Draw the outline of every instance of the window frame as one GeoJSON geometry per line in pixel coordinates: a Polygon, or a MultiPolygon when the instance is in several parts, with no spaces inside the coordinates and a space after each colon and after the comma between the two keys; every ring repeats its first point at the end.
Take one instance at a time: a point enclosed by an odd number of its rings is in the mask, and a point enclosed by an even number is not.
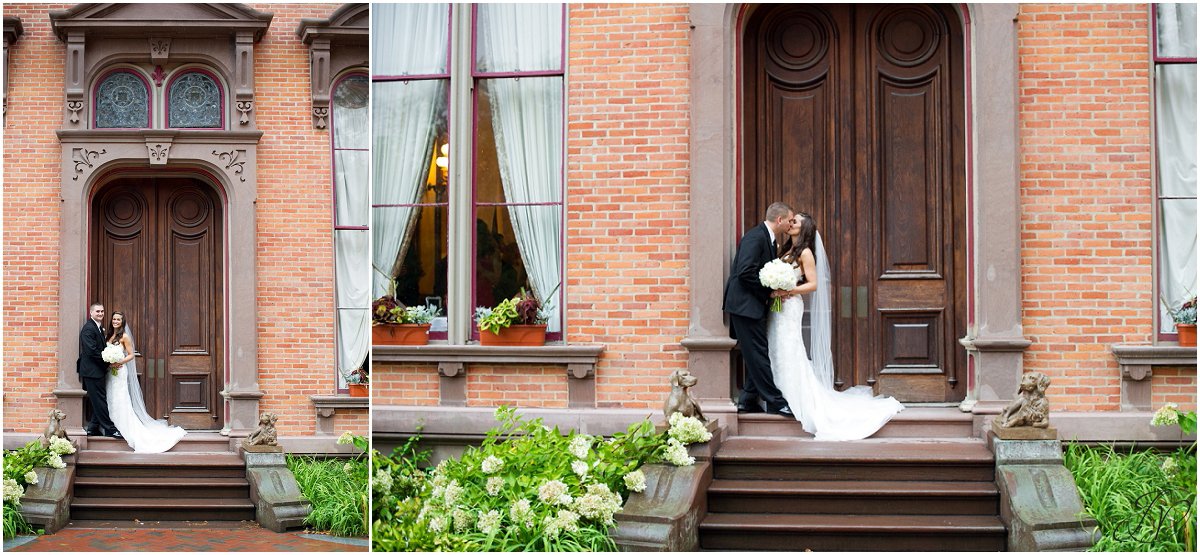
{"type": "Polygon", "coordinates": [[[226,89],[221,79],[212,71],[202,66],[185,66],[174,70],[162,88],[163,106],[162,130],[223,130],[227,128],[227,111],[226,89]],[[215,127],[172,127],[170,121],[170,101],[172,88],[177,80],[191,73],[201,73],[213,80],[218,90],[218,98],[219,124],[215,127]]]}
{"type": "Polygon", "coordinates": [[[1153,203],[1152,212],[1153,262],[1153,321],[1155,342],[1178,342],[1178,332],[1163,332],[1164,312],[1162,308],[1161,272],[1165,271],[1161,262],[1164,255],[1159,237],[1163,218],[1162,211],[1162,201],[1174,199],[1182,200],[1191,199],[1195,201],[1196,197],[1163,196],[1160,173],[1160,153],[1157,147],[1157,129],[1159,118],[1159,108],[1156,101],[1158,84],[1157,69],[1160,65],[1168,65],[1197,64],[1197,57],[1168,56],[1160,55],[1158,29],[1158,8],[1160,3],[1149,3],[1151,67],[1150,68],[1150,96],[1152,107],[1151,121],[1152,167],[1152,185],[1153,203]]]}
{"type": "Polygon", "coordinates": [[[154,109],[155,103],[154,87],[150,86],[150,80],[137,66],[117,65],[105,69],[96,79],[92,88],[91,101],[91,114],[90,121],[92,130],[116,130],[125,129],[138,130],[155,129],[154,109]],[[99,110],[99,90],[105,81],[116,73],[129,73],[135,76],[142,82],[146,89],[147,101],[147,127],[102,127],[98,126],[99,110]]]}
{"type": "MultiPolygon", "coordinates": [[[[368,130],[367,139],[368,143],[365,148],[336,147],[336,120],[333,100],[336,96],[337,89],[346,79],[357,76],[366,77],[369,99],[371,83],[369,70],[362,67],[353,67],[342,72],[333,79],[329,89],[330,99],[328,120],[329,152],[331,173],[330,178],[330,191],[332,202],[331,207],[333,257],[332,261],[336,267],[338,243],[337,231],[362,231],[368,234],[368,258],[370,254],[370,211],[366,226],[341,225],[338,220],[337,167],[337,151],[360,151],[371,152],[370,137],[370,105],[368,100],[368,130]]],[[[338,294],[335,274],[334,294],[335,316],[334,329],[339,329],[342,310],[359,310],[353,307],[341,307],[337,301],[338,294]]],[[[349,394],[349,389],[344,376],[338,368],[336,382],[336,394],[349,394]]],[[[335,331],[335,369],[341,365],[339,359],[341,352],[340,333],[335,331]]],[[[367,186],[370,186],[370,165],[372,161],[368,155],[367,186]]],[[[370,365],[370,346],[364,365],[370,365]]],[[[370,316],[370,305],[365,309],[370,316]]],[[[366,333],[370,334],[369,321],[366,333]]]]}

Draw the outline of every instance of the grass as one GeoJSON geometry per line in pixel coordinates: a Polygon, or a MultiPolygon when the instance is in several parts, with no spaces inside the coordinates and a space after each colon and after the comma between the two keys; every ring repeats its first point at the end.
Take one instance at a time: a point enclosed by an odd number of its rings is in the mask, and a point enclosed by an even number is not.
{"type": "Polygon", "coordinates": [[[13,538],[18,535],[33,534],[34,530],[24,519],[17,508],[6,502],[3,506],[3,537],[5,540],[13,538]]]}
{"type": "Polygon", "coordinates": [[[1166,454],[1152,451],[1115,452],[1111,446],[1088,447],[1076,444],[1069,444],[1063,461],[1073,474],[1087,511],[1096,518],[1104,535],[1092,551],[1194,551],[1196,528],[1196,459],[1193,447],[1166,454]]]}
{"type": "Polygon", "coordinates": [[[363,537],[367,536],[368,498],[367,462],[362,456],[351,460],[339,459],[317,459],[310,457],[288,455],[287,460],[288,466],[295,476],[302,493],[314,506],[306,521],[314,530],[327,531],[337,536],[350,537],[363,537]]]}

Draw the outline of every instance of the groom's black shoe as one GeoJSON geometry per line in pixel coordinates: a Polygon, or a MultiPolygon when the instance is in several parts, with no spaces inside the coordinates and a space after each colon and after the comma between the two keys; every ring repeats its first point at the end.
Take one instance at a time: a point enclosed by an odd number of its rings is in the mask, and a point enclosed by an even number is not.
{"type": "Polygon", "coordinates": [[[768,411],[773,414],[781,415],[787,417],[794,417],[794,414],[789,407],[786,405],[776,410],[768,411]]]}
{"type": "Polygon", "coordinates": [[[124,439],[122,435],[121,435],[119,431],[116,431],[106,437],[118,439],[124,439]]]}
{"type": "Polygon", "coordinates": [[[737,413],[760,413],[764,411],[760,405],[756,401],[751,403],[737,403],[737,413]]]}
{"type": "Polygon", "coordinates": [[[103,436],[105,435],[100,432],[95,430],[85,430],[86,435],[89,436],[103,436]]]}

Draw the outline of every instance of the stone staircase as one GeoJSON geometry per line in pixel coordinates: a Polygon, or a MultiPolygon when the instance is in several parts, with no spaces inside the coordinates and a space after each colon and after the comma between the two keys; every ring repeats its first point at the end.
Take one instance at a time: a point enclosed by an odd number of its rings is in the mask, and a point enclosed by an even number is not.
{"type": "Polygon", "coordinates": [[[970,437],[971,417],[954,409],[916,407],[904,411],[872,438],[853,442],[817,442],[802,431],[796,421],[772,415],[740,415],[739,435],[725,440],[713,459],[713,480],[707,491],[707,513],[699,525],[700,545],[703,550],[870,551],[1004,551],[1006,546],[1006,530],[999,516],[999,494],[995,483],[994,458],[982,439],[970,437]]]}
{"type": "Polygon", "coordinates": [[[250,485],[246,477],[245,463],[238,454],[229,450],[229,439],[216,433],[193,433],[187,435],[169,452],[158,454],[134,454],[123,440],[93,437],[87,438],[87,448],[78,451],[73,493],[70,510],[72,520],[103,520],[178,521],[182,520],[231,521],[255,520],[255,506],[250,497],[250,485]]]}

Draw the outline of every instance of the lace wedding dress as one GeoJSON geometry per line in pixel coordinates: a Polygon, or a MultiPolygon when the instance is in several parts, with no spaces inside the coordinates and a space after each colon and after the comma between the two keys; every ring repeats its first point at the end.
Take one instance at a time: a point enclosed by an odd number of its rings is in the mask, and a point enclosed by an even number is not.
{"type": "MultiPolygon", "coordinates": [[[[166,421],[153,419],[147,413],[137,377],[135,361],[131,360],[119,368],[116,376],[109,372],[106,377],[108,408],[113,423],[133,450],[139,453],[161,453],[169,450],[187,433],[182,427],[168,425],[166,421]]],[[[130,338],[130,344],[133,345],[132,335],[128,334],[130,338]]]]}
{"type": "Polygon", "coordinates": [[[832,387],[832,367],[828,376],[823,376],[815,370],[803,341],[801,329],[804,312],[804,296],[796,295],[784,301],[780,312],[770,312],[768,319],[769,354],[774,381],[805,431],[814,434],[816,440],[835,441],[864,439],[875,433],[897,413],[904,409],[903,405],[892,397],[874,397],[870,386],[859,386],[840,392],[832,387]]]}

